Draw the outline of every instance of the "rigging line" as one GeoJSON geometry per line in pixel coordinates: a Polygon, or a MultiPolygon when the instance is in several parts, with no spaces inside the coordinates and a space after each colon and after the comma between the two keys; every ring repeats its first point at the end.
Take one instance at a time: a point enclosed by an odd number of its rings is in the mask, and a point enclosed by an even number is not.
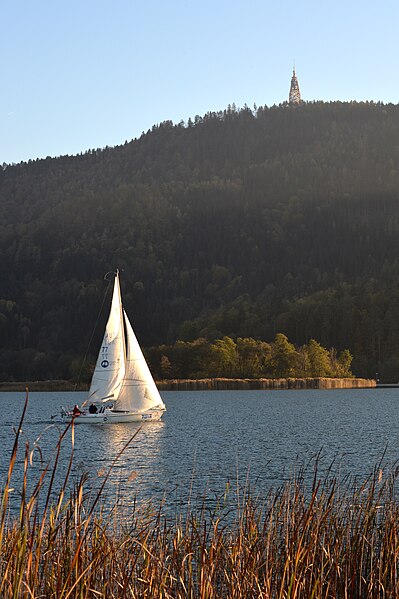
{"type": "Polygon", "coordinates": [[[100,309],[98,313],[96,321],[89,341],[79,372],[77,381],[75,384],[75,388],[74,390],[75,392],[80,381],[82,373],[87,357],[94,335],[96,329],[104,306],[105,300],[109,290],[111,281],[104,277],[104,279],[108,281],[108,285],[105,291],[100,309]]]}

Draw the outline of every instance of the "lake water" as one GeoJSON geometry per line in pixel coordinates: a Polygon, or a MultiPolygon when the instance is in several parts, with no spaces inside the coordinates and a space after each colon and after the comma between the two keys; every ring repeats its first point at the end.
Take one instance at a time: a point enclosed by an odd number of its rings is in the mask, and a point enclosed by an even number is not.
{"type": "MultiPolygon", "coordinates": [[[[323,475],[331,465],[334,474],[365,479],[382,458],[386,471],[399,460],[399,391],[395,389],[179,392],[162,392],[168,410],[160,422],[145,423],[113,469],[106,492],[110,499],[116,496],[126,505],[134,500],[163,499],[169,507],[186,501],[189,493],[193,501],[205,496],[210,503],[223,495],[229,485],[233,489],[250,485],[254,494],[262,496],[277,488],[303,465],[311,478],[317,454],[319,474],[323,475]]],[[[45,462],[52,459],[56,442],[65,426],[51,417],[59,413],[60,406],[81,403],[85,398],[85,393],[35,393],[31,392],[21,438],[19,454],[12,485],[17,490],[21,479],[25,443],[29,442],[30,451],[35,448],[31,475],[33,481],[39,476],[45,462]]],[[[88,485],[96,488],[104,473],[122,447],[139,428],[138,423],[103,425],[82,425],[75,428],[73,481],[84,473],[88,473],[88,485]]],[[[1,422],[0,427],[0,481],[5,482],[10,455],[25,398],[25,393],[0,393],[1,422]]],[[[71,436],[70,431],[62,445],[60,481],[67,465],[71,450],[71,436]]]]}

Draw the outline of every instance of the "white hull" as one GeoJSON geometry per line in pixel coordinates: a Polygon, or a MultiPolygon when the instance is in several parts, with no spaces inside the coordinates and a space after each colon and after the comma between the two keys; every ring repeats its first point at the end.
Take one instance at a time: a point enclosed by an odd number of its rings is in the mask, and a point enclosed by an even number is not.
{"type": "Polygon", "coordinates": [[[151,422],[160,420],[165,410],[163,409],[156,409],[143,412],[115,412],[111,410],[106,410],[103,412],[92,414],[88,412],[84,412],[77,416],[75,416],[70,412],[63,411],[62,417],[65,422],[69,422],[74,420],[74,424],[104,424],[119,423],[142,422],[151,422]]]}

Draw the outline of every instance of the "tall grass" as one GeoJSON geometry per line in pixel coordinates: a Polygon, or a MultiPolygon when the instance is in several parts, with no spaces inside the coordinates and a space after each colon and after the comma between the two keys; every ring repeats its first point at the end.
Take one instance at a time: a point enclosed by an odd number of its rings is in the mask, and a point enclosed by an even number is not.
{"type": "Polygon", "coordinates": [[[70,477],[73,460],[73,423],[70,430],[72,442],[68,468],[59,490],[54,494],[61,447],[69,428],[60,435],[51,464],[47,464],[30,492],[27,491],[31,462],[29,447],[25,446],[24,473],[20,497],[19,514],[11,517],[8,506],[13,471],[16,459],[26,404],[11,453],[7,479],[3,490],[0,517],[0,598],[149,598],[177,599],[182,598],[273,598],[277,599],[362,598],[391,598],[399,596],[398,563],[399,539],[399,508],[396,495],[396,471],[384,476],[378,466],[367,481],[359,486],[349,479],[343,482],[329,476],[319,479],[316,471],[312,488],[308,489],[300,472],[281,488],[260,499],[250,489],[226,495],[211,515],[204,508],[187,506],[172,517],[163,515],[162,504],[134,506],[127,518],[103,509],[102,493],[112,468],[107,473],[100,489],[94,497],[86,493],[86,478],[84,474],[71,488],[70,477]],[[228,506],[234,503],[234,511],[229,513],[228,506]]]}

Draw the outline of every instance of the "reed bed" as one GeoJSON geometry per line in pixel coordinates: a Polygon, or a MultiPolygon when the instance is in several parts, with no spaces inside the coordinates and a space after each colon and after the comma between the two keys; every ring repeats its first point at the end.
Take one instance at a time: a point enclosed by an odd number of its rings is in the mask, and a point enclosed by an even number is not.
{"type": "Polygon", "coordinates": [[[332,475],[319,479],[316,468],[312,485],[308,487],[300,470],[288,483],[262,498],[249,489],[228,490],[211,514],[204,504],[192,508],[190,502],[171,516],[164,512],[163,505],[137,504],[123,518],[117,509],[105,510],[102,495],[112,468],[106,474],[99,490],[94,497],[86,492],[86,478],[83,474],[71,487],[70,476],[73,460],[73,425],[62,433],[54,452],[54,459],[43,470],[29,493],[27,481],[30,474],[31,456],[28,445],[24,449],[24,475],[19,497],[19,515],[10,516],[9,501],[23,418],[23,413],[11,454],[8,475],[2,494],[0,518],[0,595],[1,599],[34,598],[111,598],[214,599],[262,598],[266,599],[373,598],[398,598],[399,507],[397,500],[397,474],[394,469],[385,475],[378,464],[368,480],[359,485],[351,479],[340,481],[332,475]],[[72,441],[68,471],[55,497],[54,492],[61,448],[68,434],[72,441]]]}

